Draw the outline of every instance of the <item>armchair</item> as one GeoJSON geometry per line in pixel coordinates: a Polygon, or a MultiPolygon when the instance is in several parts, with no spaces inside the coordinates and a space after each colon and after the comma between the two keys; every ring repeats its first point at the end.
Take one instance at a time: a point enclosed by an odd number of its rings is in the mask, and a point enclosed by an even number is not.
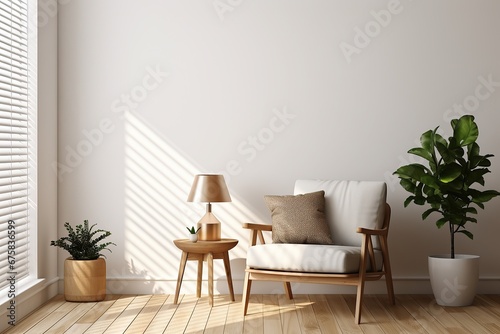
{"type": "Polygon", "coordinates": [[[290,282],[348,285],[357,286],[355,314],[355,323],[359,324],[361,320],[361,311],[365,282],[378,280],[385,276],[387,291],[390,303],[395,303],[387,240],[391,210],[386,201],[386,186],[385,182],[365,181],[337,181],[299,180],[295,183],[294,194],[303,194],[323,190],[325,200],[325,213],[333,244],[300,244],[278,243],[265,244],[263,232],[273,232],[273,225],[246,223],[242,226],[250,231],[250,246],[248,250],[243,291],[243,314],[247,314],[252,281],[274,281],[283,282],[284,290],[289,299],[294,299],[290,282]],[[258,238],[261,244],[256,244],[258,238]]]}

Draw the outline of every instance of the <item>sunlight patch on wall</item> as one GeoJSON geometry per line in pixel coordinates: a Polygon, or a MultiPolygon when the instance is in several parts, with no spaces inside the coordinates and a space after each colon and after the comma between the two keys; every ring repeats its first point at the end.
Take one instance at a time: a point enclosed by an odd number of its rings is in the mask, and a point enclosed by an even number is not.
{"type": "MultiPolygon", "coordinates": [[[[172,242],[176,239],[187,238],[188,232],[185,227],[195,225],[204,213],[205,203],[188,203],[187,198],[195,174],[210,172],[202,169],[184,155],[142,119],[137,114],[127,113],[125,117],[125,204],[124,259],[128,265],[129,278],[144,279],[155,290],[153,282],[164,281],[176,281],[181,253],[172,242]]],[[[241,222],[259,221],[241,202],[228,184],[232,199],[232,203],[215,203],[212,210],[222,223],[222,238],[235,238],[240,241],[237,247],[230,252],[233,277],[237,279],[243,276],[244,260],[248,243],[249,232],[241,228],[241,222]]],[[[196,280],[196,267],[194,263],[188,262],[183,280],[196,280]]],[[[214,278],[225,278],[222,261],[214,261],[214,278]]],[[[206,269],[204,269],[204,279],[206,279],[206,269]]]]}

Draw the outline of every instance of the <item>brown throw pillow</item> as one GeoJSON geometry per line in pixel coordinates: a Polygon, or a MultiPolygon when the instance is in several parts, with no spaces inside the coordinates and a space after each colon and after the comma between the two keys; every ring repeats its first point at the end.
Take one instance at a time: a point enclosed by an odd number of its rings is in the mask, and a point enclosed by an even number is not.
{"type": "Polygon", "coordinates": [[[333,244],[329,228],[325,214],[325,207],[324,190],[316,192],[298,195],[273,196],[271,195],[263,196],[267,206],[271,212],[273,229],[272,236],[273,243],[315,244],[333,244]]]}

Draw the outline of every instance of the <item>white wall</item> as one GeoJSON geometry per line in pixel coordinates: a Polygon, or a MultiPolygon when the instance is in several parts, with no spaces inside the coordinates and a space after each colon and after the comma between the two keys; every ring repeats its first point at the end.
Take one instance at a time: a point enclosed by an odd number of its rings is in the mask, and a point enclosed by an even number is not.
{"type": "MultiPolygon", "coordinates": [[[[297,178],[384,180],[389,184],[388,200],[393,209],[390,249],[397,292],[429,292],[426,256],[448,251],[447,231],[438,231],[431,221],[421,222],[422,207],[403,208],[404,193],[391,173],[411,158],[406,152],[425,130],[439,126],[447,131],[450,119],[459,116],[459,106],[465,104],[480,125],[482,150],[497,155],[487,179],[490,188],[500,189],[500,156],[498,126],[500,119],[500,42],[494,36],[500,29],[500,3],[496,1],[349,1],[193,1],[72,0],[60,5],[58,69],[59,73],[59,181],[58,222],[61,235],[63,222],[80,223],[85,219],[113,232],[112,240],[118,244],[108,256],[109,289],[113,292],[173,292],[180,254],[171,240],[186,237],[185,225],[193,225],[205,210],[201,204],[185,203],[193,175],[199,172],[224,172],[234,202],[214,205],[214,212],[223,222],[223,236],[239,238],[240,243],[231,254],[236,290],[240,293],[248,234],[239,227],[242,221],[270,222],[263,201],[264,194],[290,194],[297,178]],[[494,82],[484,87],[483,80],[494,82]]],[[[496,255],[500,250],[496,237],[500,232],[498,198],[480,214],[474,242],[458,237],[458,251],[481,255],[481,292],[498,292],[500,269],[496,255]]],[[[215,268],[219,291],[227,292],[221,263],[215,268]]],[[[188,265],[186,279],[195,280],[195,265],[188,265]]],[[[280,286],[265,284],[254,287],[268,292],[280,286]]],[[[336,292],[336,288],[321,286],[316,291],[336,292]]],[[[59,271],[62,278],[62,261],[68,255],[60,252],[59,271]]],[[[188,281],[182,292],[192,292],[193,284],[188,281]]]]}

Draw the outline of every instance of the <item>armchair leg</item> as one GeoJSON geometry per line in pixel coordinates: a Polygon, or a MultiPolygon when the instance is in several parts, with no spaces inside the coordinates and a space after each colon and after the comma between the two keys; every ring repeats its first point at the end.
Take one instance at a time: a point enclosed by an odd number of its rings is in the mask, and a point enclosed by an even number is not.
{"type": "Polygon", "coordinates": [[[243,314],[244,316],[247,314],[248,308],[249,298],[251,287],[252,282],[249,277],[250,275],[250,273],[249,272],[245,272],[245,276],[243,290],[242,302],[243,308],[243,314]]]}
{"type": "Polygon", "coordinates": [[[391,273],[387,273],[387,271],[385,275],[386,280],[386,284],[388,293],[388,298],[390,303],[393,305],[395,304],[395,297],[394,293],[393,284],[391,273]]]}
{"type": "Polygon", "coordinates": [[[283,282],[285,293],[287,297],[289,300],[293,299],[293,295],[290,282],[283,282]]]}
{"type": "Polygon", "coordinates": [[[392,275],[389,257],[387,242],[386,238],[380,238],[381,247],[384,261],[384,267],[386,283],[387,290],[389,301],[393,306],[395,303],[395,298],[393,284],[392,275]]]}
{"type": "Polygon", "coordinates": [[[356,305],[355,310],[355,323],[359,325],[361,320],[361,312],[363,299],[364,289],[364,279],[361,279],[359,283],[357,289],[356,305]]]}
{"type": "Polygon", "coordinates": [[[361,317],[361,313],[362,305],[364,290],[365,280],[367,267],[368,247],[370,243],[369,239],[370,237],[364,234],[362,241],[360,262],[359,279],[357,286],[357,292],[355,312],[355,323],[360,325],[361,317]]]}

